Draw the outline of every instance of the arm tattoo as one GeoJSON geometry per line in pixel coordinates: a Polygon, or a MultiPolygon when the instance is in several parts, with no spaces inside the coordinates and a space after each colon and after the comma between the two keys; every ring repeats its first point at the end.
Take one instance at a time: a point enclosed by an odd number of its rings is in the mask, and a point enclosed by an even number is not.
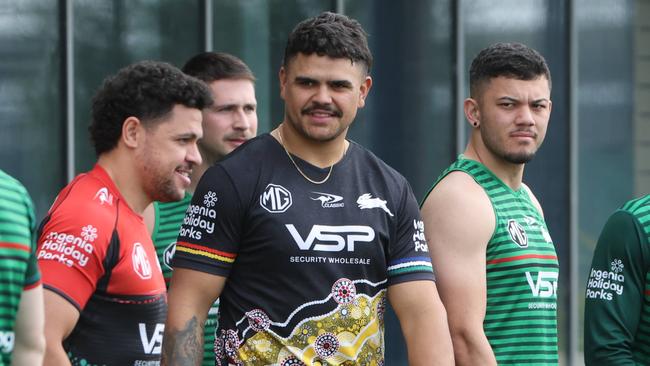
{"type": "Polygon", "coordinates": [[[172,329],[166,328],[163,339],[162,365],[173,366],[194,366],[199,365],[203,358],[203,338],[202,340],[203,331],[202,326],[199,325],[196,316],[193,316],[186,324],[184,329],[172,329]]]}

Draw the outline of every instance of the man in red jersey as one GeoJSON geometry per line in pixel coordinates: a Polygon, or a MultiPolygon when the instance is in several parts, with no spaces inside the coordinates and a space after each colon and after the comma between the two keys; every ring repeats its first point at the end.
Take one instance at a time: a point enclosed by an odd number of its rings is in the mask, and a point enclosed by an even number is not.
{"type": "Polygon", "coordinates": [[[41,226],[38,242],[37,255],[45,287],[46,335],[47,343],[45,365],[146,365],[159,364],[166,309],[165,285],[151,240],[141,215],[146,206],[155,200],[162,202],[180,200],[191,182],[189,178],[193,167],[202,162],[196,143],[202,135],[202,109],[212,104],[209,90],[202,82],[186,75],[171,65],[159,62],[143,61],[126,67],[105,81],[93,100],[90,134],[99,160],[91,171],[78,176],[60,192],[41,226]]]}

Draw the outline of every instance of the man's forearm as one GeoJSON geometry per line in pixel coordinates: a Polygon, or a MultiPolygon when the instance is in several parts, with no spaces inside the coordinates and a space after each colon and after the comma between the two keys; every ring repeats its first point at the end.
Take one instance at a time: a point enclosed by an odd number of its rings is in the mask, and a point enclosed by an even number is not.
{"type": "Polygon", "coordinates": [[[163,339],[162,365],[171,366],[193,366],[200,365],[203,358],[203,326],[198,321],[196,316],[193,316],[185,325],[182,329],[178,329],[169,325],[166,326],[165,333],[163,339]]]}
{"type": "Polygon", "coordinates": [[[468,335],[452,335],[452,339],[456,365],[460,366],[483,365],[489,366],[492,365],[497,365],[494,353],[489,343],[483,333],[479,336],[478,334],[473,337],[468,335]]]}

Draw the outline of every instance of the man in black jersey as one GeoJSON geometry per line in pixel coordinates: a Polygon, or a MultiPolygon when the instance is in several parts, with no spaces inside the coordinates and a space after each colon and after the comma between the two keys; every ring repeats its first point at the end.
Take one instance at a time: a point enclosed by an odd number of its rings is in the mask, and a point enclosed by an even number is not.
{"type": "Polygon", "coordinates": [[[369,75],[372,60],[364,31],[356,20],[328,12],[301,22],[290,34],[279,76],[286,114],[278,129],[249,141],[206,172],[199,183],[185,217],[177,243],[169,297],[169,309],[163,345],[163,365],[197,365],[201,357],[201,328],[211,303],[220,295],[221,303],[218,336],[215,347],[217,365],[308,365],[317,364],[356,365],[384,365],[384,315],[387,298],[396,311],[405,336],[411,365],[452,365],[453,355],[445,311],[438,296],[418,207],[407,181],[370,152],[345,137],[358,109],[363,107],[373,81],[369,75]]]}

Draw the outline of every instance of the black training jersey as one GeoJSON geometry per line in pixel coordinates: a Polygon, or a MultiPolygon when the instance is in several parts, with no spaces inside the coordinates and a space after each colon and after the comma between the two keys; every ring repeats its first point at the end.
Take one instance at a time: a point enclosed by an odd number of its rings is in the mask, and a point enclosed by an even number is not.
{"type": "MultiPolygon", "coordinates": [[[[334,166],[330,178],[323,184],[313,184],[300,175],[279,143],[267,133],[252,140],[206,172],[200,181],[181,228],[173,265],[228,277],[221,299],[219,334],[216,347],[218,359],[236,364],[259,365],[273,364],[294,365],[320,363],[348,365],[383,363],[383,318],[387,286],[401,282],[434,279],[417,203],[406,180],[374,155],[355,143],[351,143],[345,157],[334,166]]],[[[305,174],[316,179],[322,178],[330,170],[317,168],[295,157],[305,174]]]]}

